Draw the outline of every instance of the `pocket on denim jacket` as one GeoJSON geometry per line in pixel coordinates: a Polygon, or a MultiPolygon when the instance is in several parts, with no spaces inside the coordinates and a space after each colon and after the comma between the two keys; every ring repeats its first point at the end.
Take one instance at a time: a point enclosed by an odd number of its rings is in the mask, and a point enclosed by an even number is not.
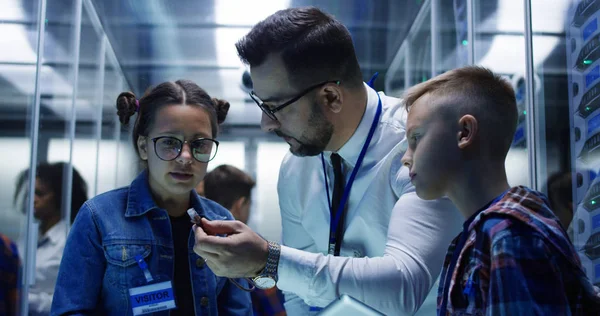
{"type": "MultiPolygon", "coordinates": [[[[125,244],[113,244],[104,246],[104,252],[107,263],[106,272],[109,282],[123,286],[131,287],[136,280],[140,281],[145,278],[142,271],[138,266],[135,257],[140,254],[145,259],[149,257],[152,251],[152,246],[149,244],[134,244],[129,243],[125,244]]],[[[150,266],[150,262],[146,260],[148,265],[150,266]]]]}
{"type": "Polygon", "coordinates": [[[152,248],[150,244],[115,244],[113,245],[104,246],[105,256],[108,262],[108,263],[123,267],[126,267],[137,263],[136,262],[135,257],[140,254],[144,258],[148,257],[150,253],[152,248]]]}

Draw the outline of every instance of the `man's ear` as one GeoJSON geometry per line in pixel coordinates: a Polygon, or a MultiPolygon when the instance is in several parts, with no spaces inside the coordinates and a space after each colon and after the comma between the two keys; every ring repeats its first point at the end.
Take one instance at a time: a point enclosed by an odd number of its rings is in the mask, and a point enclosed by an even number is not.
{"type": "Polygon", "coordinates": [[[470,115],[465,115],[459,119],[459,131],[457,134],[458,147],[461,149],[464,149],[473,143],[478,131],[478,122],[474,116],[470,115]]]}
{"type": "Polygon", "coordinates": [[[343,98],[341,89],[339,85],[332,83],[326,85],[321,91],[320,97],[323,103],[325,108],[334,113],[339,113],[342,109],[343,98]]]}
{"type": "Polygon", "coordinates": [[[137,142],[137,146],[140,157],[143,160],[148,160],[148,156],[147,139],[145,136],[138,136],[137,142]]]}

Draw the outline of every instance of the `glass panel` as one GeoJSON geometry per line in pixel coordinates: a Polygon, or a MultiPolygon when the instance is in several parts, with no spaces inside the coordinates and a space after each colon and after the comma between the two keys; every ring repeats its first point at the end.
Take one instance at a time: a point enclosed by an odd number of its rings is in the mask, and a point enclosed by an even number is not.
{"type": "Polygon", "coordinates": [[[524,5],[522,1],[504,0],[490,1],[474,0],[474,18],[474,63],[486,67],[499,74],[506,77],[512,84],[516,92],[519,112],[519,121],[512,147],[508,154],[505,165],[510,185],[529,185],[529,173],[526,137],[526,116],[525,69],[526,65],[524,39],[524,5]]]}
{"type": "Polygon", "coordinates": [[[406,53],[407,49],[406,44],[400,48],[399,53],[394,62],[398,64],[398,69],[394,71],[388,72],[386,76],[386,94],[392,96],[401,96],[403,92],[407,86],[406,59],[406,53]]]}
{"type": "MultiPolygon", "coordinates": [[[[74,213],[73,208],[78,209],[87,197],[84,191],[78,189],[76,194],[72,194],[72,173],[69,168],[71,135],[70,123],[74,118],[72,104],[75,91],[76,51],[76,35],[78,31],[77,18],[79,8],[76,7],[78,1],[72,0],[64,1],[46,0],[46,12],[42,75],[39,87],[41,92],[39,132],[35,186],[35,191],[30,193],[34,196],[35,233],[37,237],[34,264],[35,270],[34,278],[29,287],[28,306],[30,315],[49,315],[59,264],[70,223],[70,214],[74,213]],[[63,149],[64,157],[53,159],[48,154],[50,139],[58,139],[68,145],[63,149]]],[[[80,181],[75,184],[80,186],[80,181]]]]}
{"type": "Polygon", "coordinates": [[[256,212],[255,217],[256,231],[267,239],[277,241],[281,240],[281,218],[276,188],[279,174],[279,168],[284,157],[289,150],[289,146],[287,143],[273,142],[259,142],[257,148],[257,174],[255,194],[256,198],[256,206],[253,211],[256,212]]]}
{"type": "MultiPolygon", "coordinates": [[[[103,139],[109,139],[114,132],[112,138],[114,142],[112,145],[101,146],[100,165],[104,173],[110,174],[114,173],[114,183],[112,189],[129,185],[141,170],[138,158],[131,141],[131,132],[122,126],[116,113],[116,99],[121,92],[131,90],[128,86],[125,78],[119,67],[111,47],[107,47],[107,66],[105,76],[105,82],[103,112],[103,139]],[[104,153],[109,149],[111,153],[104,153]],[[114,169],[111,168],[114,161],[114,169]],[[114,156],[112,151],[114,147],[114,156]]],[[[111,189],[108,186],[112,181],[101,181],[98,189],[98,193],[104,192],[111,189]]],[[[132,117],[130,121],[132,127],[136,117],[132,117]]]]}
{"type": "MultiPolygon", "coordinates": [[[[13,315],[27,306],[27,299],[18,288],[23,288],[24,274],[28,267],[25,263],[27,234],[26,197],[23,191],[19,196],[16,181],[20,173],[28,168],[31,162],[31,150],[32,140],[31,129],[33,122],[37,54],[38,50],[37,42],[39,35],[38,28],[39,0],[5,0],[0,2],[0,64],[0,141],[0,145],[4,149],[0,159],[0,178],[2,183],[0,193],[0,261],[3,265],[2,282],[8,282],[12,294],[16,294],[18,301],[7,300],[5,305],[0,305],[0,314],[13,315]]],[[[23,187],[30,185],[30,178],[25,174],[23,187]]],[[[34,271],[31,265],[29,276],[33,277],[34,271]]],[[[48,74],[42,73],[42,80],[48,74]]],[[[29,214],[33,217],[33,212],[29,209],[29,214]]],[[[30,255],[36,252],[31,250],[30,255]]]]}
{"type": "Polygon", "coordinates": [[[432,0],[432,14],[435,9],[437,18],[433,17],[436,31],[432,40],[437,41],[437,54],[436,63],[434,66],[437,74],[459,67],[464,66],[468,64],[468,37],[467,14],[467,0],[455,0],[451,1],[437,0],[432,0]]]}
{"type": "MultiPolygon", "coordinates": [[[[131,134],[125,129],[121,128],[120,139],[117,146],[117,154],[116,187],[128,186],[142,169],[139,163],[139,159],[131,141],[131,134]]],[[[115,95],[115,102],[118,95],[115,95]]]]}
{"type": "Polygon", "coordinates": [[[104,60],[105,60],[104,77],[101,106],[101,110],[102,122],[100,130],[100,143],[98,149],[98,163],[97,194],[98,194],[117,188],[117,176],[118,168],[117,153],[120,135],[120,123],[116,111],[115,105],[117,96],[123,91],[123,84],[124,80],[117,63],[113,58],[107,46],[107,51],[104,60]]]}
{"type": "Polygon", "coordinates": [[[104,40],[94,27],[89,13],[84,7],[82,17],[80,55],[79,63],[78,90],[75,108],[76,112],[76,123],[75,140],[73,144],[73,165],[81,174],[87,185],[89,197],[94,197],[97,192],[97,171],[99,139],[98,126],[102,120],[101,114],[102,102],[101,88],[103,84],[104,57],[104,40]]]}
{"type": "Polygon", "coordinates": [[[0,194],[0,233],[14,241],[25,239],[23,209],[18,209],[13,203],[13,198],[16,190],[15,181],[18,174],[29,166],[31,145],[30,132],[31,117],[34,105],[35,84],[38,30],[38,11],[39,1],[8,0],[0,2],[0,35],[0,68],[0,121],[0,140],[2,148],[11,148],[10,155],[0,155],[0,168],[2,183],[0,194]]]}
{"type": "Polygon", "coordinates": [[[599,123],[600,117],[598,93],[600,89],[600,62],[597,53],[600,34],[598,27],[600,12],[598,8],[599,1],[572,1],[564,0],[547,3],[543,1],[531,1],[532,11],[534,63],[536,79],[541,83],[536,100],[536,109],[540,109],[537,119],[540,126],[541,145],[545,148],[544,160],[537,165],[547,177],[546,187],[552,205],[560,220],[567,229],[575,247],[578,251],[584,268],[588,276],[596,285],[600,285],[600,257],[595,249],[600,245],[598,237],[600,233],[600,215],[597,174],[600,167],[597,140],[600,135],[599,123]]]}
{"type": "Polygon", "coordinates": [[[418,16],[414,26],[416,29],[416,33],[409,35],[408,44],[408,62],[407,64],[409,75],[407,79],[409,86],[425,81],[431,78],[432,71],[431,56],[431,13],[429,10],[421,21],[418,16]]]}
{"type": "MultiPolygon", "coordinates": [[[[385,93],[391,96],[400,97],[406,88],[426,80],[430,78],[432,73],[432,62],[431,13],[431,3],[424,4],[417,2],[418,7],[408,8],[415,11],[410,15],[414,14],[414,21],[409,30],[406,36],[397,34],[390,31],[388,37],[389,47],[395,47],[392,43],[402,40],[398,50],[392,55],[393,59],[387,72],[385,82],[386,80],[385,93]]],[[[390,13],[398,9],[396,5],[391,5],[390,13]]],[[[398,27],[393,21],[395,18],[390,22],[390,28],[398,27]]],[[[403,14],[408,15],[405,11],[403,14]]]]}
{"type": "Polygon", "coordinates": [[[226,164],[234,166],[242,170],[246,170],[245,153],[245,143],[240,141],[220,141],[217,154],[213,160],[209,162],[207,172],[219,166],[219,165],[226,164]]]}

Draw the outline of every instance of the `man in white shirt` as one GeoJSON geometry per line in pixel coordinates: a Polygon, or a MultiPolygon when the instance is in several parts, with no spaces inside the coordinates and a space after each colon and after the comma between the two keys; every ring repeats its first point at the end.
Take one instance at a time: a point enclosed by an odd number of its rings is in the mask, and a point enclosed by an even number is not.
{"type": "Polygon", "coordinates": [[[461,217],[449,200],[423,201],[416,196],[406,168],[402,167],[400,159],[404,153],[406,112],[399,100],[377,92],[364,83],[348,30],[332,17],[315,8],[294,8],[277,12],[258,24],[236,46],[243,61],[250,65],[254,89],[251,96],[263,111],[261,125],[263,129],[281,136],[291,147],[281,166],[278,188],[283,227],[283,244],[267,242],[240,222],[209,222],[204,220],[196,228],[196,251],[217,275],[232,277],[251,277],[260,289],[276,284],[286,295],[285,309],[289,315],[304,315],[314,313],[343,294],[347,294],[386,314],[413,314],[418,310],[439,274],[448,243],[460,231],[461,217]],[[217,234],[228,234],[226,238],[213,236],[217,234]]]}

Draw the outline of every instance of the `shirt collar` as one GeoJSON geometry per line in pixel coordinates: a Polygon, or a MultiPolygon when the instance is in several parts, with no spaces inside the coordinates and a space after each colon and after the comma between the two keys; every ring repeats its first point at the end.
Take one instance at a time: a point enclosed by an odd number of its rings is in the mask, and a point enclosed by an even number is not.
{"type": "Polygon", "coordinates": [[[53,226],[46,232],[42,238],[43,239],[44,239],[48,238],[51,243],[55,244],[58,242],[62,239],[66,239],[66,224],[65,219],[61,220],[53,226]]]}
{"type": "MultiPolygon", "coordinates": [[[[130,185],[127,202],[127,208],[125,212],[126,217],[140,216],[154,209],[161,209],[156,204],[152,196],[149,185],[148,171],[145,169],[136,177],[130,185]]],[[[213,212],[205,213],[204,203],[195,190],[191,190],[190,195],[191,206],[195,209],[200,216],[208,218],[209,220],[218,219],[213,212]]]]}
{"type": "MultiPolygon", "coordinates": [[[[337,152],[344,161],[345,164],[351,168],[354,168],[367,137],[375,116],[379,100],[377,92],[365,83],[363,84],[367,92],[367,102],[364,114],[357,128],[349,140],[337,152]]],[[[330,157],[332,153],[330,150],[323,153],[327,158],[328,163],[330,164],[330,157]]]]}

